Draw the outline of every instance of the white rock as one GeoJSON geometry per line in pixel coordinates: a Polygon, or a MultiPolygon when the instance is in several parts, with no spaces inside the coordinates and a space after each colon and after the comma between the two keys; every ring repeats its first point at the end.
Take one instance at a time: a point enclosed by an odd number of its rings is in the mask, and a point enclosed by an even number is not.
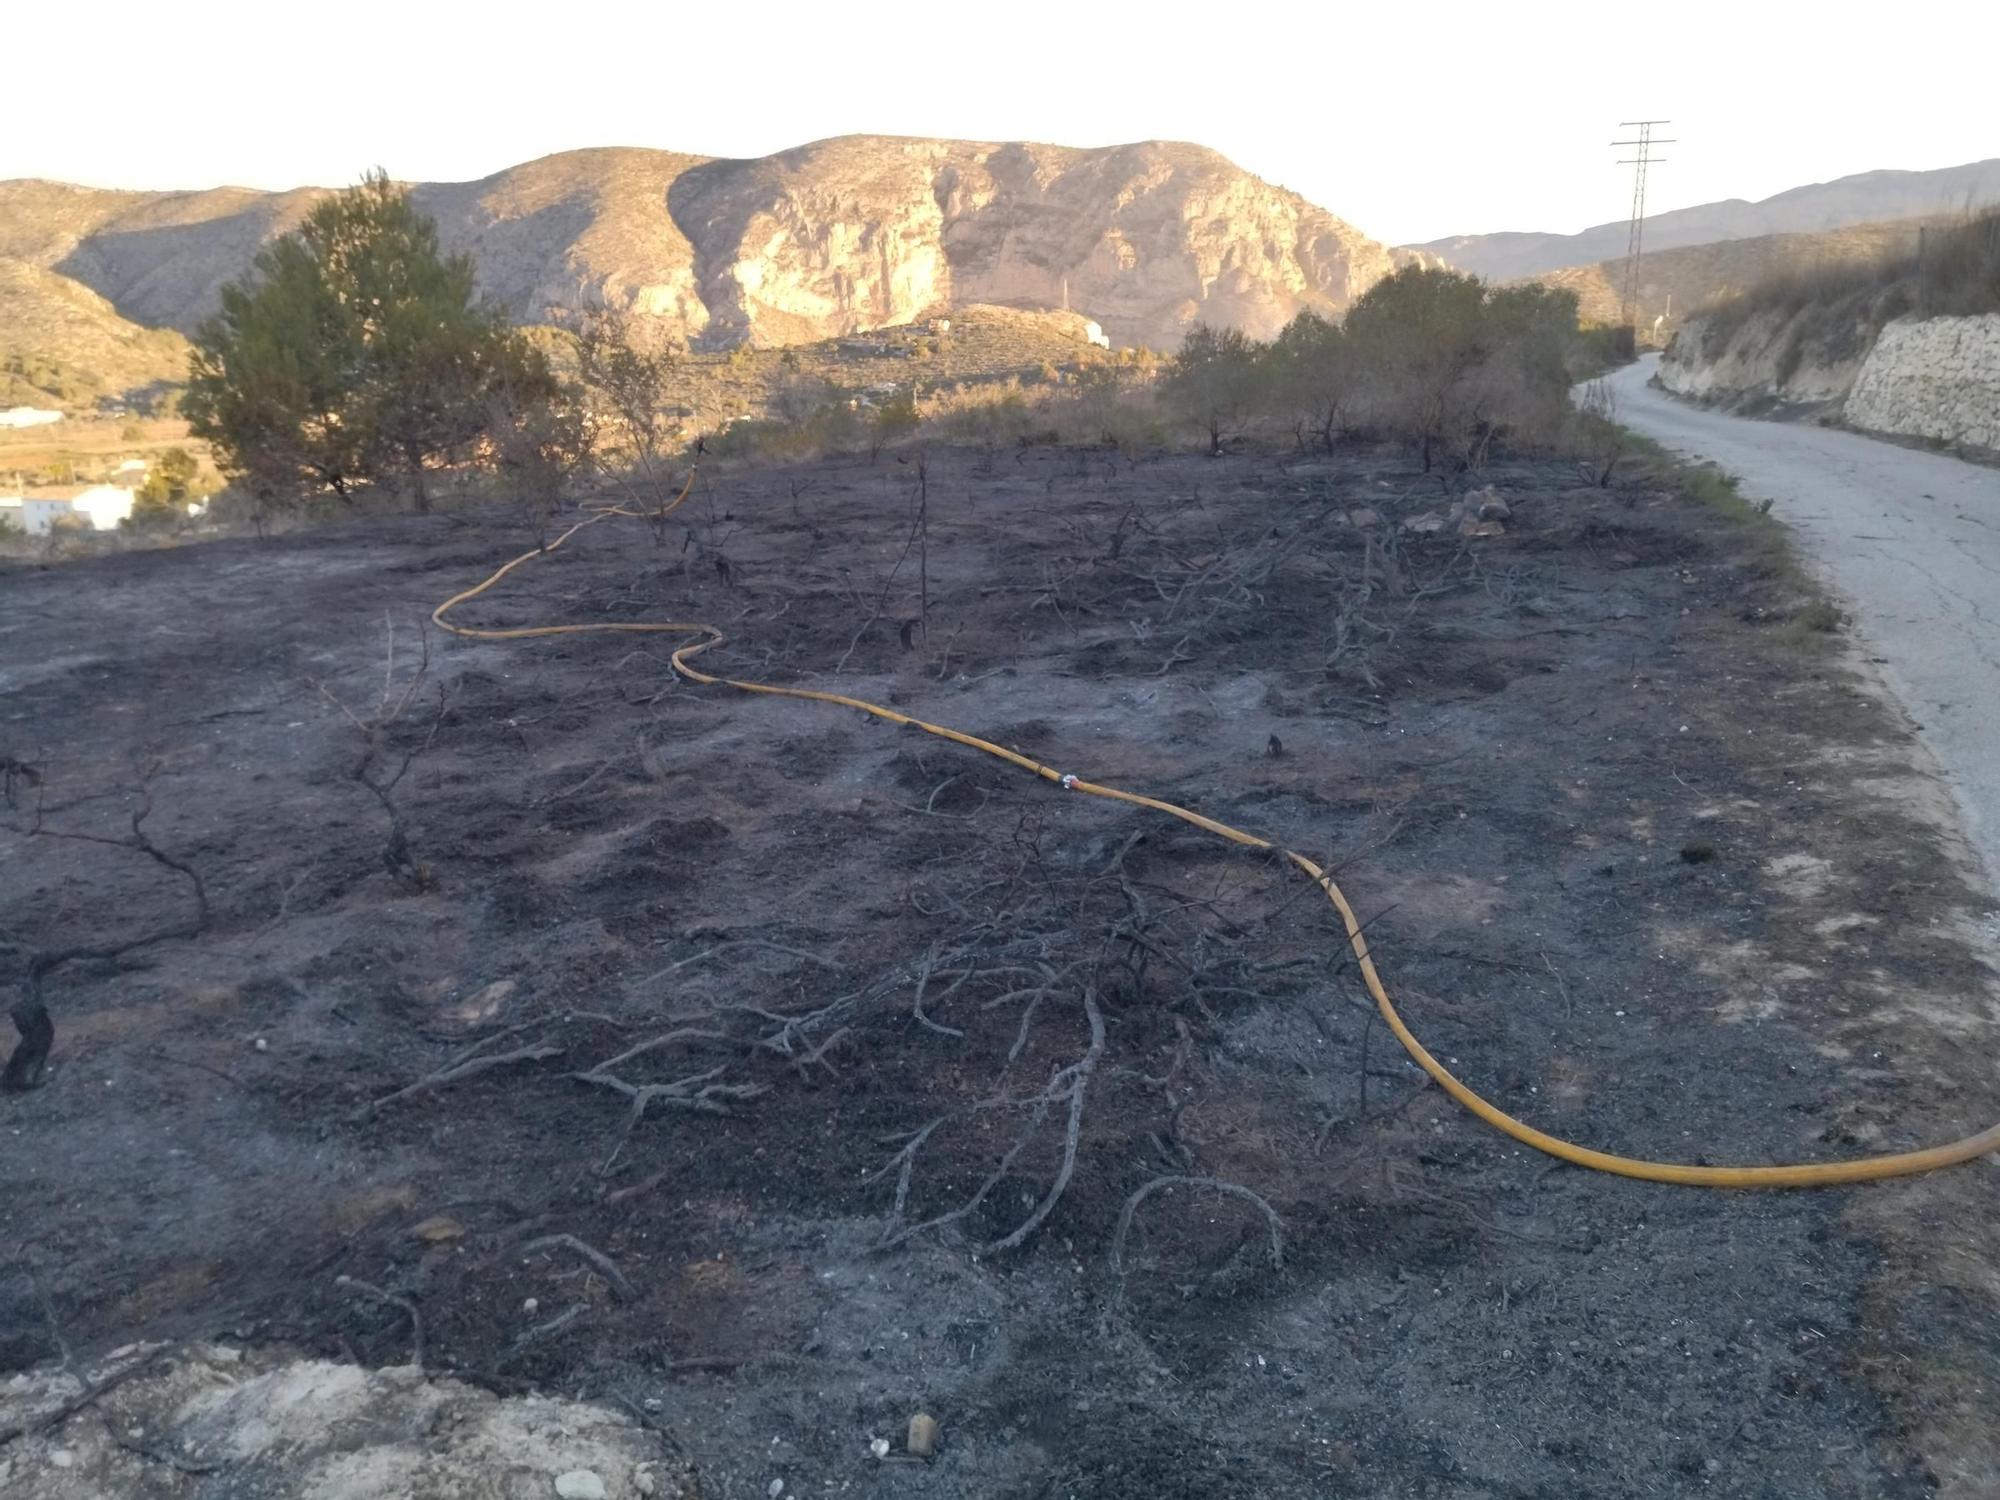
{"type": "Polygon", "coordinates": [[[589,1470],[572,1470],[559,1475],[555,1481],[555,1492],[560,1500],[607,1500],[607,1490],[599,1475],[589,1470]]]}
{"type": "Polygon", "coordinates": [[[48,1460],[51,1466],[61,1469],[67,1469],[73,1466],[75,1459],[73,1454],[70,1450],[60,1448],[51,1450],[48,1456],[48,1460]]]}
{"type": "Polygon", "coordinates": [[[640,1496],[651,1496],[656,1493],[658,1486],[658,1481],[650,1471],[645,1469],[640,1469],[635,1473],[633,1481],[634,1487],[640,1496]]]}
{"type": "Polygon", "coordinates": [[[881,1437],[875,1437],[870,1444],[870,1450],[875,1459],[882,1460],[887,1459],[892,1446],[888,1439],[881,1437]]]}
{"type": "Polygon", "coordinates": [[[774,1478],[767,1488],[767,1494],[771,1500],[776,1500],[783,1494],[785,1486],[782,1478],[774,1478]]]}

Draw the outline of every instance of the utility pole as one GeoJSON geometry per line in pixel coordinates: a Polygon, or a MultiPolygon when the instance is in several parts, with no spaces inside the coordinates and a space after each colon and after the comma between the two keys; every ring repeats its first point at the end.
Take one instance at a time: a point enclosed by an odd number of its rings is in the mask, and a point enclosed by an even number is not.
{"type": "Polygon", "coordinates": [[[1667,120],[1620,121],[1620,128],[1635,128],[1636,138],[1612,141],[1613,147],[1636,147],[1636,156],[1618,160],[1619,165],[1633,165],[1635,169],[1622,306],[1622,321],[1625,327],[1636,330],[1637,306],[1637,276],[1642,247],[1645,193],[1648,167],[1666,160],[1651,154],[1653,146],[1674,143],[1672,139],[1658,139],[1653,134],[1653,127],[1672,123],[1667,120]]]}

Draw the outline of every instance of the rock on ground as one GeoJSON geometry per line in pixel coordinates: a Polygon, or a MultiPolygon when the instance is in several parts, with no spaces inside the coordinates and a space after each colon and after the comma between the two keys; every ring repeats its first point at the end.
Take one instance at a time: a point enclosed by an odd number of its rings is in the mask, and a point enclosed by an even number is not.
{"type": "Polygon", "coordinates": [[[128,1348],[87,1372],[89,1383],[118,1380],[102,1397],[51,1426],[44,1423],[87,1389],[80,1376],[46,1365],[0,1383],[0,1438],[30,1427],[0,1449],[0,1493],[44,1500],[98,1500],[111,1495],[216,1500],[253,1494],[317,1500],[368,1500],[407,1495],[433,1500],[550,1500],[562,1478],[576,1494],[580,1472],[598,1483],[587,1492],[614,1500],[650,1495],[694,1500],[699,1491],[690,1472],[658,1436],[617,1411],[549,1397],[502,1398],[451,1379],[427,1379],[414,1367],[368,1370],[359,1366],[199,1345],[183,1350],[128,1348]]]}

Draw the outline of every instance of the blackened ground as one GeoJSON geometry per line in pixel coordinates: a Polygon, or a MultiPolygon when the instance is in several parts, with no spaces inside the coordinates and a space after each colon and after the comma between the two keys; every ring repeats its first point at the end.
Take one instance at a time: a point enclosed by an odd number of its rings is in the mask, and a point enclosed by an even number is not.
{"type": "MultiPolygon", "coordinates": [[[[1791,1196],[1696,1193],[1590,1175],[1516,1148],[1429,1088],[1364,1005],[1331,912],[1288,868],[1151,814],[1072,796],[968,751],[843,710],[679,684],[656,636],[421,644],[429,609],[535,539],[518,511],[500,509],[0,572],[0,751],[30,766],[0,837],[0,930],[19,972],[37,951],[119,944],[187,921],[189,882],[120,839],[144,785],[154,846],[201,873],[214,914],[200,935],[60,968],[44,985],[59,1032],[46,1087],[1,1101],[0,1369],[137,1338],[222,1333],[382,1363],[408,1357],[408,1322],[337,1276],[414,1299],[434,1369],[623,1402],[655,1417],[693,1456],[711,1495],[1152,1496],[1858,1496],[1994,1492],[1985,1398],[2000,1364],[1981,1230],[1997,1207],[1990,1164],[1913,1184],[1791,1196]],[[930,1465],[869,1453],[922,1408],[945,1430],[930,1465]],[[1252,1191],[1278,1218],[1281,1265],[1257,1205],[1204,1186],[1165,1186],[1120,1214],[1157,1177],[1214,1178],[1252,1191]],[[425,1077],[512,1052],[520,1058],[387,1100],[425,1077]],[[610,1259],[628,1287],[606,1275],[550,1235],[571,1235],[610,1259]]],[[[1417,1032],[1500,1105],[1593,1146],[1698,1161],[1826,1159],[1961,1135],[1993,1113],[1994,983],[1950,814],[1903,727],[1813,618],[1770,540],[1643,479],[1592,491],[1555,464],[1499,467],[1504,534],[1462,537],[1450,486],[1391,457],[1162,459],[949,453],[897,458],[707,478],[659,543],[638,523],[597,526],[465,610],[477,621],[713,620],[731,675],[836,688],[999,739],[1064,770],[1171,798],[1332,861],[1417,1032]]]]}

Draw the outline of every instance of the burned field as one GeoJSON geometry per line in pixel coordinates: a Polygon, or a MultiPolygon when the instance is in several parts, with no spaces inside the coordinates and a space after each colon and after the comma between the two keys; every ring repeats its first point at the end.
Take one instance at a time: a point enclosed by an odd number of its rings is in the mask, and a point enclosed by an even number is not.
{"type": "MultiPolygon", "coordinates": [[[[1577,1171],[1493,1134],[1424,1080],[1373,1016],[1326,901],[1286,864],[1147,811],[1080,797],[961,747],[843,709],[679,682],[663,635],[460,641],[426,629],[429,610],[535,540],[524,517],[501,510],[0,572],[0,748],[11,760],[0,929],[19,996],[32,970],[57,1032],[40,1088],[1,1096],[0,1372],[137,1339],[228,1335],[372,1364],[423,1363],[494,1390],[576,1393],[646,1414],[712,1494],[1406,1496],[1980,1494],[1992,1460],[1979,1392],[2000,1369],[2000,1331],[1977,1233],[1996,1208],[1991,1164],[1905,1184],[1783,1196],[1671,1190],[1577,1171]],[[898,1456],[915,1411],[943,1425],[930,1462],[898,1456]]],[[[1724,1162],[1827,1159],[1940,1141],[1989,1124],[1994,1003],[1979,894],[1908,731],[1815,631],[1771,539],[1646,479],[1582,489],[1563,465],[1500,465],[1481,505],[1391,457],[1157,459],[1036,450],[710,475],[665,526],[599,525],[462,609],[467,624],[708,620],[731,636],[703,668],[860,696],[1000,742],[1060,770],[1186,804],[1326,863],[1358,908],[1393,995],[1424,1041],[1498,1105],[1566,1137],[1632,1155],[1724,1162]]]]}

